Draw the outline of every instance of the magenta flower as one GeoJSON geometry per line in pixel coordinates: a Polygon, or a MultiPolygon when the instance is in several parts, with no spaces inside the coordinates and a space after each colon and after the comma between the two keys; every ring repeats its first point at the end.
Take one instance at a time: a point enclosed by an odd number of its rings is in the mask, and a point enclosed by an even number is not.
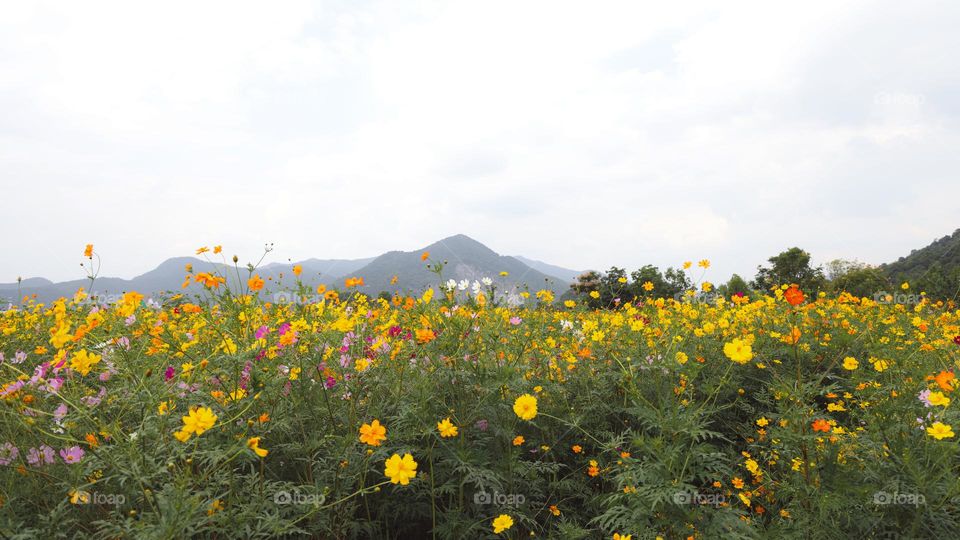
{"type": "Polygon", "coordinates": [[[164,377],[165,381],[170,381],[174,377],[176,372],[173,366],[168,366],[165,371],[164,373],[164,377]]]}
{"type": "Polygon", "coordinates": [[[84,451],[78,446],[74,446],[66,449],[61,449],[59,453],[65,463],[71,464],[78,463],[82,459],[84,455],[84,451]]]}
{"type": "Polygon", "coordinates": [[[268,332],[269,334],[269,330],[268,326],[264,325],[257,329],[255,333],[255,337],[257,340],[262,339],[268,332]]]}

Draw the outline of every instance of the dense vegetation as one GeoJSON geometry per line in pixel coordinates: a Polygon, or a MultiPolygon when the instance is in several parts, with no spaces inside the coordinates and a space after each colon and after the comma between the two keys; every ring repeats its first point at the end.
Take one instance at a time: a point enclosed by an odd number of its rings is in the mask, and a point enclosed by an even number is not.
{"type": "MultiPolygon", "coordinates": [[[[447,287],[442,263],[429,261],[439,284],[422,295],[372,299],[358,292],[360,280],[350,279],[342,293],[320,290],[307,303],[274,304],[259,296],[265,284],[253,269],[242,289],[231,290],[222,276],[191,268],[190,280],[205,285],[204,299],[173,296],[160,305],[132,292],[111,306],[92,301],[82,292],[46,306],[29,302],[0,314],[0,535],[13,538],[85,536],[139,538],[311,536],[321,538],[529,538],[719,538],[958,537],[960,529],[955,371],[960,363],[960,312],[944,302],[886,303],[848,295],[812,295],[785,283],[762,295],[716,295],[688,269],[675,270],[656,283],[650,270],[599,280],[637,293],[602,310],[572,298],[558,303],[550,290],[523,295],[520,306],[507,306],[490,286],[447,287]],[[685,287],[676,298],[653,297],[657,287],[685,287]]],[[[602,293],[590,289],[583,297],[596,302],[602,293]]]]}

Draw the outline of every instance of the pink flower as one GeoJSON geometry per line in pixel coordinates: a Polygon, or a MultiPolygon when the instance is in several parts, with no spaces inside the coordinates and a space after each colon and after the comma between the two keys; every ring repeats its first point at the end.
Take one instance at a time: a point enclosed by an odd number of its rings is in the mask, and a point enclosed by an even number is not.
{"type": "Polygon", "coordinates": [[[61,449],[59,453],[65,463],[71,464],[78,463],[83,457],[85,453],[79,446],[75,446],[65,449],[61,449]]]}
{"type": "Polygon", "coordinates": [[[0,446],[0,464],[5,466],[9,464],[16,459],[19,454],[19,449],[10,442],[7,442],[0,446]]]}
{"type": "Polygon", "coordinates": [[[50,446],[42,445],[38,448],[30,448],[27,455],[27,461],[29,465],[39,466],[45,464],[51,464],[55,463],[55,452],[50,446]]]}
{"type": "Polygon", "coordinates": [[[263,325],[257,329],[255,333],[255,337],[257,340],[262,339],[268,332],[269,334],[269,330],[268,326],[263,325]]]}

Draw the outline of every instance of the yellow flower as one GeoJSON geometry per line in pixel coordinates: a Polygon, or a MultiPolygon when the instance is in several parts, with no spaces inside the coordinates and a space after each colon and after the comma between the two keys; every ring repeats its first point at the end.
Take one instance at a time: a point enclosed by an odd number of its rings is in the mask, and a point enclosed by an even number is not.
{"type": "Polygon", "coordinates": [[[293,272],[295,276],[299,277],[302,273],[302,266],[298,264],[293,266],[292,271],[293,272]]]}
{"type": "Polygon", "coordinates": [[[843,361],[843,368],[850,371],[856,370],[859,366],[859,362],[855,358],[851,357],[846,357],[843,361]]]}
{"type": "Polygon", "coordinates": [[[516,399],[513,408],[514,411],[517,416],[524,420],[531,420],[537,416],[537,398],[529,394],[523,394],[516,399]]]}
{"type": "Polygon", "coordinates": [[[929,393],[928,400],[931,405],[936,406],[940,406],[947,407],[951,400],[945,395],[939,391],[929,393]]]}
{"type": "Polygon", "coordinates": [[[750,361],[753,357],[752,348],[747,342],[739,338],[736,338],[725,344],[723,350],[726,356],[733,361],[739,364],[744,364],[750,361]]]}
{"type": "Polygon", "coordinates": [[[93,248],[94,248],[93,244],[87,244],[84,251],[84,257],[91,258],[92,258],[93,252],[93,248]]]}
{"type": "Polygon", "coordinates": [[[739,493],[738,497],[743,504],[749,507],[751,504],[751,499],[743,493],[739,493]]]}
{"type": "Polygon", "coordinates": [[[525,439],[522,435],[518,435],[513,439],[512,443],[514,446],[518,446],[522,445],[525,441],[525,439]]]}
{"type": "Polygon", "coordinates": [[[683,269],[688,269],[692,267],[692,261],[684,261],[682,267],[683,265],[683,269]]]}
{"type": "Polygon", "coordinates": [[[80,504],[85,504],[89,503],[90,499],[90,495],[87,491],[71,489],[69,493],[69,497],[70,503],[75,505],[80,504]]]}
{"type": "Polygon", "coordinates": [[[675,356],[677,362],[682,365],[686,363],[688,360],[688,356],[686,353],[682,352],[677,352],[675,356]]]}
{"type": "Polygon", "coordinates": [[[214,426],[218,417],[213,413],[212,409],[205,407],[192,407],[188,415],[182,416],[183,426],[182,431],[188,434],[194,434],[198,436],[214,426]]]}
{"type": "Polygon", "coordinates": [[[268,454],[268,450],[261,448],[259,445],[261,437],[250,437],[247,442],[247,446],[255,452],[257,456],[263,458],[268,454]]]}
{"type": "Polygon", "coordinates": [[[589,296],[592,298],[597,299],[600,297],[600,293],[599,292],[594,290],[589,293],[589,296]]]}
{"type": "Polygon", "coordinates": [[[769,424],[769,420],[764,417],[762,417],[756,421],[756,424],[760,427],[764,427],[768,425],[769,424]]]}
{"type": "Polygon", "coordinates": [[[705,259],[698,261],[698,266],[705,269],[709,268],[711,264],[709,260],[705,259]]]}
{"type": "Polygon", "coordinates": [[[163,416],[169,414],[169,411],[175,408],[175,405],[171,407],[169,401],[161,401],[158,406],[158,415],[163,416]]]}
{"type": "Polygon", "coordinates": [[[437,428],[440,432],[441,436],[445,438],[457,436],[458,432],[458,427],[453,424],[448,417],[443,420],[437,424],[437,428]]]}
{"type": "Polygon", "coordinates": [[[622,535],[618,533],[614,533],[613,536],[613,540],[632,540],[632,535],[622,535]]]}
{"type": "Polygon", "coordinates": [[[402,457],[398,454],[394,454],[385,461],[385,467],[384,474],[389,478],[391,483],[395,484],[408,485],[410,480],[416,476],[417,464],[411,454],[407,453],[402,457]]]}
{"type": "Polygon", "coordinates": [[[494,533],[498,534],[512,527],[514,523],[513,519],[509,515],[505,514],[501,514],[493,520],[492,524],[494,533]]]}
{"type": "Polygon", "coordinates": [[[889,368],[890,364],[887,360],[878,360],[873,361],[873,368],[878,372],[882,372],[889,368]]]}
{"type": "Polygon", "coordinates": [[[572,300],[568,300],[564,301],[564,306],[568,308],[573,308],[576,306],[576,302],[572,300]]]}
{"type": "Polygon", "coordinates": [[[74,353],[71,358],[70,367],[85,377],[90,371],[92,366],[100,362],[101,356],[94,354],[92,354],[85,350],[81,350],[74,353]]]}
{"type": "Polygon", "coordinates": [[[360,434],[359,441],[372,446],[380,446],[382,441],[386,440],[386,430],[385,426],[381,425],[378,419],[375,419],[369,424],[364,423],[360,428],[360,434]]]}
{"type": "Polygon", "coordinates": [[[745,467],[751,474],[756,475],[759,469],[759,465],[755,460],[751,459],[747,459],[745,462],[745,467]]]}
{"type": "Polygon", "coordinates": [[[936,422],[926,429],[928,435],[938,440],[941,440],[945,438],[951,438],[955,435],[950,425],[944,424],[938,421],[936,422]]]}

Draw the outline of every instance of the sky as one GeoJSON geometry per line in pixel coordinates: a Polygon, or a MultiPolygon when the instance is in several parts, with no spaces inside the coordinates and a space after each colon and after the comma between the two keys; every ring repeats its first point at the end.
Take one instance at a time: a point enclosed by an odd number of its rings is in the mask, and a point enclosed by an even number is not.
{"type": "Polygon", "coordinates": [[[102,260],[101,275],[133,278],[172,256],[192,255],[198,246],[219,244],[243,261],[257,261],[266,242],[275,243],[267,261],[370,257],[389,250],[416,250],[444,237],[463,232],[502,254],[521,255],[574,269],[680,265],[684,260],[712,260],[707,278],[722,282],[735,272],[750,278],[767,258],[793,245],[809,251],[817,264],[841,257],[879,265],[960,228],[960,123],[960,2],[533,2],[315,2],[173,1],[4,2],[0,11],[0,283],[37,275],[59,281],[82,278],[83,246],[92,242],[102,260]]]}

